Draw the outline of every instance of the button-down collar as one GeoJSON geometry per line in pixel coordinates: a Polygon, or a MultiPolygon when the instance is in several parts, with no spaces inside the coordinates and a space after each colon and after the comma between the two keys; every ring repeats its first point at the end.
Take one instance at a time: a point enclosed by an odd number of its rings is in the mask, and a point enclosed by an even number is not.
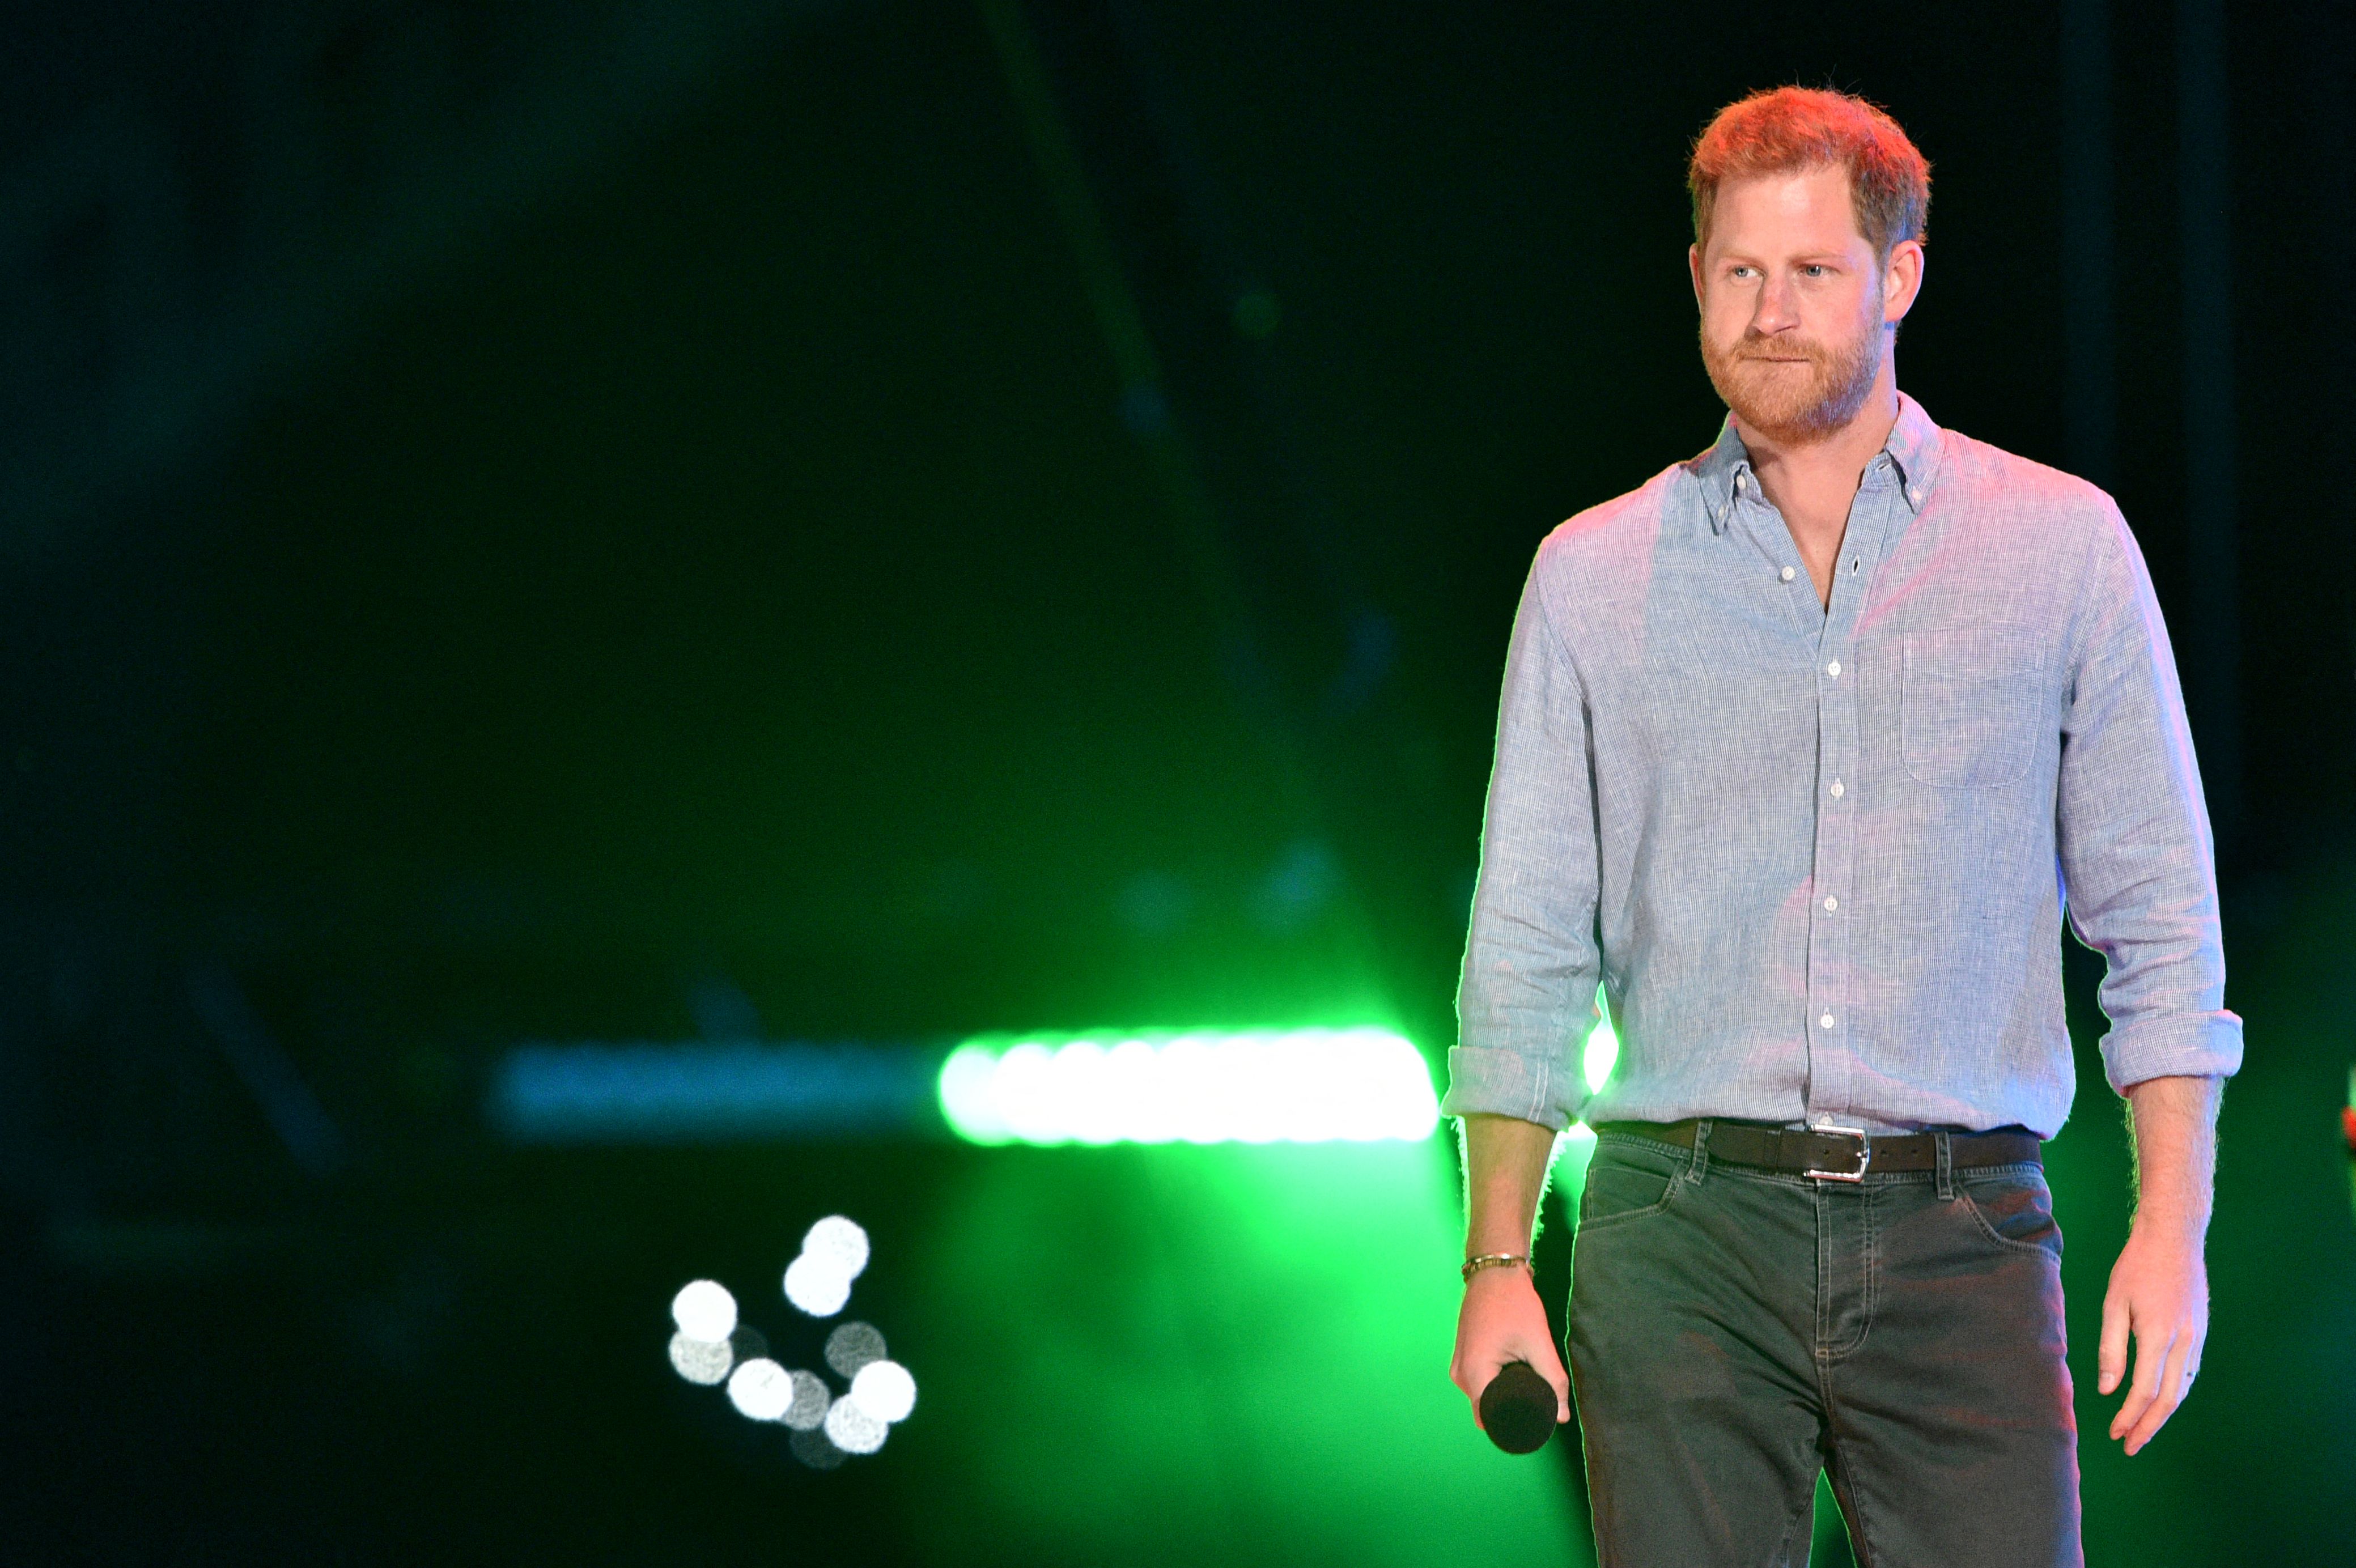
{"type": "MultiPolygon", "coordinates": [[[[1902,391],[1899,395],[1899,413],[1882,451],[1894,465],[1910,514],[1919,514],[1929,500],[1935,481],[1940,452],[1940,432],[1917,402],[1902,391]]],[[[1749,453],[1730,414],[1713,445],[1686,464],[1688,471],[1701,485],[1705,512],[1714,534],[1724,532],[1741,483],[1757,484],[1749,453]]]]}
{"type": "Polygon", "coordinates": [[[1942,448],[1942,434],[1915,400],[1901,392],[1899,414],[1883,451],[1893,460],[1903,485],[1902,493],[1912,513],[1919,514],[1927,503],[1935,482],[1942,448]]]}

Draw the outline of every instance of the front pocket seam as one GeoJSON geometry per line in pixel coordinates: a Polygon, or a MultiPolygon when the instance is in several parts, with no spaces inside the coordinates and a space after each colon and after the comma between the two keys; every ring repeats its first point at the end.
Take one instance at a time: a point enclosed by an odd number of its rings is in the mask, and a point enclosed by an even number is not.
{"type": "MultiPolygon", "coordinates": [[[[1917,767],[1910,740],[1919,705],[1914,696],[1916,682],[1912,675],[1918,634],[1907,634],[1901,640],[1900,760],[1910,779],[1930,789],[1973,790],[2004,788],[2019,784],[2028,773],[2036,758],[2037,741],[2026,713],[2013,724],[2012,732],[2001,739],[2016,742],[2024,737],[2019,768],[2002,777],[1974,783],[1954,783],[1925,776],[1917,767]]],[[[1996,634],[1996,637],[2017,636],[2029,646],[2031,657],[2025,667],[2011,674],[1987,677],[1987,680],[2024,679],[2033,684],[2043,675],[2043,657],[2029,633],[2021,631],[1996,634]]],[[[1983,756],[1997,750],[1993,744],[1983,752],[1983,756]]]]}
{"type": "Polygon", "coordinates": [[[1656,1215],[1670,1207],[1683,1179],[1683,1176],[1672,1176],[1661,1200],[1644,1207],[1593,1218],[1581,1217],[1575,1231],[1580,1232],[1601,1229],[1608,1229],[1621,1222],[1638,1220],[1656,1215]]]}
{"type": "Polygon", "coordinates": [[[2051,1258],[2054,1256],[2051,1249],[2039,1243],[2017,1241],[2004,1235],[1994,1227],[1993,1223],[1965,1185],[1958,1183],[1956,1196],[1965,1206],[1976,1227],[1988,1241],[2007,1250],[2051,1258]]]}

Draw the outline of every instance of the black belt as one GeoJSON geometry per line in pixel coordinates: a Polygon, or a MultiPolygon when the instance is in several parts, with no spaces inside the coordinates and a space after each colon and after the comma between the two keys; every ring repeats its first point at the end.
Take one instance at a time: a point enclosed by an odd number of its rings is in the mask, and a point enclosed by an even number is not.
{"type": "MultiPolygon", "coordinates": [[[[1711,1118],[1707,1149],[1710,1159],[1835,1180],[1856,1181],[1869,1173],[1926,1171],[1936,1168],[1936,1144],[1933,1133],[1879,1136],[1841,1128],[1793,1129],[1711,1118]]],[[[1985,1132],[1948,1132],[1951,1168],[1971,1168],[2041,1161],[2041,1139],[2024,1127],[2014,1125],[1985,1132]]],[[[1690,1119],[1672,1124],[1619,1121],[1595,1124],[1595,1132],[1625,1134],[1687,1148],[1695,1147],[1699,1119],[1690,1119]]]]}

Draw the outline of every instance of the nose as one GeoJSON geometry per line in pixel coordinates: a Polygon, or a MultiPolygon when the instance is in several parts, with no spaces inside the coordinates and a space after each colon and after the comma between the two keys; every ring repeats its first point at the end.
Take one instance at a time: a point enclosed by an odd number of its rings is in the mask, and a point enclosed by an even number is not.
{"type": "Polygon", "coordinates": [[[1751,328],[1754,334],[1766,336],[1799,325],[1792,281],[1779,272],[1770,271],[1756,297],[1751,328]]]}

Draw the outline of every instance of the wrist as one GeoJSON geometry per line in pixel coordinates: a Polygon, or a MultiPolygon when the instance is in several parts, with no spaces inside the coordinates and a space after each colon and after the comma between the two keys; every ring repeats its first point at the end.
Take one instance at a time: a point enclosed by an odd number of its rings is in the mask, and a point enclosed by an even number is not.
{"type": "Polygon", "coordinates": [[[2187,1246],[2197,1249],[2204,1243],[2209,1216],[2188,1206],[2146,1201],[2138,1206],[2131,1221],[2130,1237],[2142,1236],[2153,1243],[2187,1246]]]}
{"type": "Polygon", "coordinates": [[[1461,1270],[1462,1275],[1468,1287],[1486,1275],[1512,1275],[1534,1283],[1534,1262],[1529,1253],[1525,1251],[1520,1253],[1500,1252],[1476,1253],[1467,1258],[1461,1270]]]}

